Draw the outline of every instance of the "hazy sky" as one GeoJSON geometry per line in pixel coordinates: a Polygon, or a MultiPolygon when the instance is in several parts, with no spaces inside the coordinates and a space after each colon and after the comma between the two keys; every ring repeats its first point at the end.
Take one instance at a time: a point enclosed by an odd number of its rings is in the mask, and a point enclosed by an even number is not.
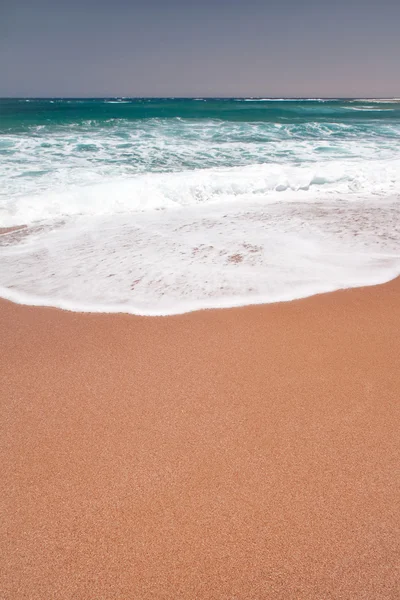
{"type": "Polygon", "coordinates": [[[400,0],[263,0],[146,0],[0,0],[0,96],[352,96],[400,96],[400,0]]]}

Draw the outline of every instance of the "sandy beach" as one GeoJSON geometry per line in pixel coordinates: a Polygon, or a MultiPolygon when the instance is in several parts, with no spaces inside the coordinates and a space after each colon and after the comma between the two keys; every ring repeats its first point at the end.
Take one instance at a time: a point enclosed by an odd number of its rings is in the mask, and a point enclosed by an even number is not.
{"type": "Polygon", "coordinates": [[[164,318],[80,314],[0,303],[1,403],[1,465],[0,598],[7,600],[215,599],[256,600],[398,599],[400,586],[400,279],[381,286],[336,292],[289,303],[196,313],[164,318]]]}

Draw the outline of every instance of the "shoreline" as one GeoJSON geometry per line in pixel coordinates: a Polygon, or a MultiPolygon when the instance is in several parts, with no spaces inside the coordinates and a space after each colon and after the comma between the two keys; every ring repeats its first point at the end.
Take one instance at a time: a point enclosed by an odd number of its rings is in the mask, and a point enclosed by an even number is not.
{"type": "Polygon", "coordinates": [[[400,575],[398,557],[400,549],[399,403],[400,377],[400,281],[399,277],[387,283],[320,294],[288,302],[196,311],[157,319],[126,314],[77,313],[49,307],[31,307],[0,299],[1,411],[0,459],[4,467],[0,507],[3,518],[0,534],[1,565],[0,596],[7,598],[82,600],[97,598],[246,599],[397,598],[400,575]]]}
{"type": "Polygon", "coordinates": [[[108,310],[100,305],[96,308],[83,308],[84,305],[79,309],[71,307],[70,301],[62,301],[58,305],[49,303],[44,305],[42,299],[33,295],[17,292],[18,296],[27,299],[19,301],[14,298],[13,291],[9,292],[9,288],[0,288],[8,293],[4,295],[0,295],[0,302],[8,302],[15,305],[28,308],[49,309],[83,315],[114,316],[118,315],[137,318],[168,318],[211,311],[216,311],[237,310],[250,308],[274,306],[307,300],[311,298],[346,292],[352,290],[368,289],[385,285],[400,279],[400,275],[396,275],[388,279],[380,280],[373,283],[363,284],[353,287],[348,287],[332,289],[313,293],[303,296],[283,299],[269,302],[261,300],[250,303],[242,303],[232,304],[230,300],[225,304],[221,303],[221,306],[201,306],[184,310],[180,312],[150,312],[152,311],[135,312],[127,310],[123,311],[119,304],[114,307],[108,306],[108,310]]]}

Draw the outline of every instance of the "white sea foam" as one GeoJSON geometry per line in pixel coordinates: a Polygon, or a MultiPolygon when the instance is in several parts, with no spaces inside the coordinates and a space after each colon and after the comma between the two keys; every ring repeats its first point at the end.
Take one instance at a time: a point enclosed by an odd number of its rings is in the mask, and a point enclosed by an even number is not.
{"type": "Polygon", "coordinates": [[[71,218],[64,222],[2,237],[2,272],[0,278],[3,296],[26,303],[47,304],[75,310],[132,312],[138,314],[171,314],[202,308],[288,300],[334,289],[376,283],[390,279],[400,272],[399,224],[400,216],[398,204],[394,202],[376,203],[356,202],[350,207],[338,202],[327,207],[322,203],[265,204],[261,201],[239,205],[200,206],[173,210],[71,218]]]}
{"type": "Polygon", "coordinates": [[[374,98],[376,99],[370,98],[372,99],[356,99],[349,101],[351,102],[355,102],[380,103],[384,104],[389,103],[398,103],[400,102],[400,98],[390,98],[382,99],[374,98]]]}
{"type": "Polygon", "coordinates": [[[356,106],[358,107],[352,106],[347,106],[343,107],[345,110],[362,111],[378,112],[389,111],[393,111],[396,109],[390,108],[379,108],[375,106],[356,106]]]}

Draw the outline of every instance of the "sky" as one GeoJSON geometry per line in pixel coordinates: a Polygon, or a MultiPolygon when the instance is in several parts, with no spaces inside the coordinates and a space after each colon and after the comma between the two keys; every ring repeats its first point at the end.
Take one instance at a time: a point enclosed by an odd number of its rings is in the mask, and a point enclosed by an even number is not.
{"type": "Polygon", "coordinates": [[[0,96],[22,97],[147,96],[170,97],[245,96],[282,97],[400,97],[400,0],[302,0],[146,0],[0,0],[0,96]]]}

